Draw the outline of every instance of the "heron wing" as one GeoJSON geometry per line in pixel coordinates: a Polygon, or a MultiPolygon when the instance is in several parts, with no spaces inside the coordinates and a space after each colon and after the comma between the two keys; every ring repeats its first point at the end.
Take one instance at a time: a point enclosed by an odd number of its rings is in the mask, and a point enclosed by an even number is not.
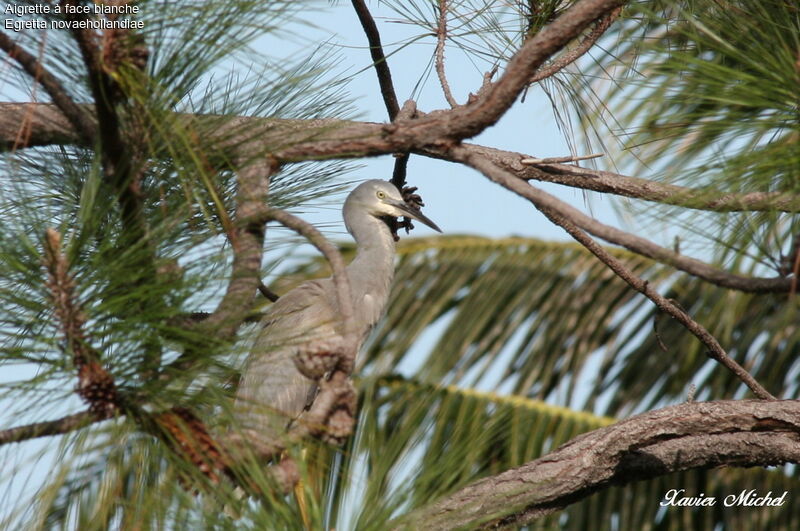
{"type": "Polygon", "coordinates": [[[237,394],[236,408],[237,416],[243,427],[263,434],[265,442],[269,443],[284,435],[288,424],[299,416],[306,407],[309,395],[313,390],[316,383],[301,374],[295,365],[294,360],[299,347],[315,339],[323,339],[335,335],[335,313],[329,302],[332,289],[330,281],[322,280],[307,282],[287,293],[274,304],[264,319],[263,324],[250,355],[237,394]]]}

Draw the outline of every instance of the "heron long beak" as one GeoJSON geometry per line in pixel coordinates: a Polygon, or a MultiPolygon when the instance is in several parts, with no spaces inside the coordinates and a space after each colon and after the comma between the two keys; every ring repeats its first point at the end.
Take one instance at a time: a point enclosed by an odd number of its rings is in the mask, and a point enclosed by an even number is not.
{"type": "Polygon", "coordinates": [[[415,209],[404,202],[396,201],[392,201],[391,205],[402,211],[404,215],[413,219],[420,221],[434,230],[441,233],[442,231],[437,225],[419,210],[415,209]]]}

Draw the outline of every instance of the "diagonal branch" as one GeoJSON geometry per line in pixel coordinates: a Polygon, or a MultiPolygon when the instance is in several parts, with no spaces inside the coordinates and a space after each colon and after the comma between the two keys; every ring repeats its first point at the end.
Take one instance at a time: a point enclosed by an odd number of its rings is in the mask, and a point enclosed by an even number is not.
{"type": "Polygon", "coordinates": [[[560,50],[595,21],[625,4],[628,0],[579,0],[573,4],[561,15],[524,43],[507,64],[503,75],[486,89],[474,103],[449,111],[448,127],[446,131],[440,130],[428,137],[437,128],[429,127],[429,123],[436,120],[436,114],[419,119],[413,127],[420,140],[430,143],[446,138],[456,141],[474,136],[497,122],[513,104],[528,84],[532,75],[547,59],[560,50]]]}
{"type": "MultiPolygon", "coordinates": [[[[356,345],[354,311],[349,278],[346,272],[344,260],[338,248],[324,237],[313,225],[290,213],[276,208],[270,208],[266,213],[264,220],[273,220],[303,236],[322,253],[330,265],[333,273],[333,280],[336,291],[341,324],[341,332],[346,341],[348,350],[356,345]]],[[[348,354],[355,355],[354,351],[348,354]]]]}
{"type": "Polygon", "coordinates": [[[75,103],[56,77],[46,69],[42,63],[34,56],[25,50],[4,33],[0,32],[0,48],[4,51],[22,67],[26,73],[43,87],[57,107],[69,121],[83,143],[91,143],[96,136],[96,126],[88,117],[83,107],[75,103]]]}
{"type": "Polygon", "coordinates": [[[634,289],[646,296],[660,309],[670,315],[680,323],[706,346],[708,355],[733,373],[752,390],[755,395],[763,399],[775,399],[772,395],[765,389],[742,367],[728,355],[716,339],[703,327],[676,305],[649,286],[648,282],[637,277],[619,260],[614,257],[599,245],[578,227],[571,214],[563,209],[557,200],[544,192],[523,183],[482,157],[473,155],[462,148],[453,148],[452,153],[466,164],[481,172],[491,180],[527,199],[550,220],[563,228],[634,289]]]}
{"type": "Polygon", "coordinates": [[[691,469],[710,469],[722,466],[771,466],[800,461],[800,401],[736,401],[687,403],[649,412],[579,436],[551,453],[517,468],[475,482],[446,497],[395,521],[394,529],[424,528],[428,530],[486,527],[517,527],[557,511],[611,485],[629,483],[691,469]]]}
{"type": "Polygon", "coordinates": [[[473,150],[464,147],[447,150],[447,160],[465,162],[469,165],[479,164],[493,175],[492,180],[537,204],[537,208],[550,210],[569,220],[579,228],[595,236],[624,247],[634,252],[671,266],[716,285],[746,292],[787,292],[791,284],[791,279],[782,277],[766,278],[745,276],[731,273],[696,259],[678,254],[674,251],[660,246],[646,239],[599,222],[553,196],[528,184],[473,150]]]}

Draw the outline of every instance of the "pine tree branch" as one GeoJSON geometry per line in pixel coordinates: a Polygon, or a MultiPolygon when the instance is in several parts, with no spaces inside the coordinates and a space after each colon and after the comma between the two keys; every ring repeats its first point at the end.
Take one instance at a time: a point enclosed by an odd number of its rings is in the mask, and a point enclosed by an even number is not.
{"type": "Polygon", "coordinates": [[[93,423],[100,422],[107,419],[100,419],[91,411],[84,411],[55,420],[36,423],[0,430],[0,446],[5,444],[19,442],[41,437],[64,434],[80,429],[93,423]]]}
{"type": "Polygon", "coordinates": [[[701,325],[674,303],[649,286],[648,282],[639,278],[620,261],[609,253],[588,236],[581,228],[573,213],[563,207],[567,205],[546,193],[522,182],[493,164],[485,158],[471,154],[467,149],[455,148],[451,151],[455,157],[482,173],[492,181],[527,199],[550,220],[563,228],[573,237],[633,288],[647,297],[661,310],[670,315],[703,343],[707,349],[707,355],[728,369],[750,388],[755,395],[763,399],[775,399],[772,395],[765,389],[742,367],[728,355],[716,339],[701,325]]]}
{"type": "Polygon", "coordinates": [[[539,69],[531,78],[530,83],[534,83],[552,76],[559,72],[574,62],[588,52],[597,41],[608,29],[621,12],[621,8],[617,8],[596,22],[593,29],[587,34],[575,48],[567,51],[551,63],[539,69]]]}
{"type": "MultiPolygon", "coordinates": [[[[252,138],[258,138],[258,145],[271,143],[286,146],[272,153],[279,163],[333,157],[349,158],[394,153],[399,149],[456,162],[446,146],[449,142],[443,139],[437,147],[416,141],[401,121],[385,125],[369,123],[312,120],[308,121],[231,117],[228,122],[231,129],[242,128],[245,123],[252,138]],[[397,136],[397,143],[390,139],[397,136]]],[[[711,211],[756,211],[777,210],[789,212],[800,212],[800,197],[777,193],[728,194],[720,191],[713,200],[695,198],[708,196],[709,191],[662,184],[643,179],[560,164],[534,165],[522,163],[529,155],[494,149],[472,144],[463,144],[462,148],[487,158],[494,164],[513,174],[519,181],[537,179],[597,191],[711,211]]],[[[572,207],[561,202],[582,229],[595,236],[681,270],[719,286],[754,293],[784,293],[791,291],[792,279],[783,277],[751,277],[730,273],[714,266],[659,246],[647,240],[595,221],[572,207]]],[[[75,143],[79,141],[64,118],[51,105],[3,103],[0,109],[0,144],[8,149],[13,145],[13,123],[33,105],[31,145],[48,145],[54,143],[75,143]]],[[[187,121],[210,120],[220,130],[218,117],[184,115],[187,121]]],[[[242,150],[252,151],[258,147],[251,144],[236,144],[234,156],[242,150]]],[[[223,131],[220,144],[231,141],[223,131]]],[[[451,110],[438,114],[446,121],[451,110]]]]}
{"type": "Polygon", "coordinates": [[[517,194],[530,200],[539,208],[558,213],[560,217],[568,219],[578,227],[592,235],[626,248],[631,251],[671,266],[716,285],[746,292],[784,292],[791,288],[791,279],[782,277],[767,278],[751,277],[730,273],[706,263],[680,254],[672,250],[657,245],[649,240],[599,222],[553,196],[526,183],[490,160],[465,147],[449,149],[451,160],[480,165],[490,172],[491,179],[517,194]]]}
{"type": "Polygon", "coordinates": [[[560,510],[594,493],[615,485],[621,485],[691,469],[713,469],[721,466],[760,467],[800,462],[800,401],[736,401],[687,403],[649,412],[579,436],[551,453],[517,468],[477,481],[442,499],[398,519],[391,528],[398,529],[424,528],[430,530],[462,528],[514,528],[560,510]]]}
{"type": "Polygon", "coordinates": [[[19,64],[32,79],[40,84],[48,94],[56,106],[67,119],[83,142],[91,143],[96,136],[96,126],[89,118],[85,112],[85,107],[76,104],[56,77],[46,69],[42,63],[34,56],[25,50],[4,33],[0,32],[0,48],[19,64]]]}
{"type": "Polygon", "coordinates": [[[625,4],[627,0],[580,0],[573,4],[557,18],[524,43],[507,64],[503,75],[479,94],[479,96],[468,105],[451,110],[447,130],[442,131],[428,125],[436,120],[436,114],[417,120],[414,129],[417,138],[430,144],[445,138],[457,141],[475,136],[488,127],[495,124],[513,104],[528,84],[531,77],[542,64],[584,31],[587,26],[625,4]]]}
{"type": "MultiPolygon", "coordinates": [[[[254,295],[262,284],[260,276],[265,231],[264,226],[268,210],[266,203],[270,177],[279,167],[274,159],[247,160],[237,174],[237,186],[236,206],[233,222],[234,226],[229,236],[234,254],[230,279],[224,296],[210,316],[202,322],[202,329],[225,342],[233,339],[239,327],[251,312],[254,295]]],[[[181,356],[173,364],[184,362],[181,356]]]]}
{"type": "Polygon", "coordinates": [[[111,418],[120,408],[120,399],[114,379],[100,363],[101,356],[89,343],[84,332],[86,319],[77,300],[73,278],[69,273],[69,265],[61,250],[61,235],[50,227],[45,233],[43,261],[48,273],[47,286],[50,292],[55,314],[63,334],[65,354],[71,354],[78,378],[77,393],[90,407],[90,411],[99,419],[111,418]]]}
{"type": "MultiPolygon", "coordinates": [[[[488,158],[495,164],[512,173],[519,179],[549,182],[582,189],[713,212],[769,211],[800,212],[800,198],[795,194],[775,192],[731,193],[677,186],[611,172],[555,163],[525,164],[523,160],[534,158],[530,155],[473,144],[463,143],[464,147],[488,158]]],[[[385,125],[363,122],[304,120],[245,117],[230,117],[230,129],[237,127],[251,131],[259,144],[238,145],[228,154],[234,159],[246,151],[253,152],[260,145],[284,145],[273,153],[278,162],[285,163],[323,158],[350,158],[397,153],[396,146],[385,143],[385,125]]],[[[27,147],[54,145],[83,145],[74,130],[54,106],[47,104],[0,102],[0,152],[14,149],[19,123],[28,118],[32,127],[27,147]]],[[[420,143],[404,145],[415,153],[450,161],[445,150],[420,143]]],[[[206,119],[218,126],[220,117],[185,114],[178,118],[201,123],[206,119]]],[[[231,142],[221,130],[219,143],[231,142]]]]}
{"type": "Polygon", "coordinates": [[[459,105],[453,96],[445,73],[444,56],[444,51],[447,34],[447,0],[439,0],[438,5],[439,13],[437,27],[437,44],[435,50],[435,68],[446,100],[451,107],[455,109],[459,105]]]}

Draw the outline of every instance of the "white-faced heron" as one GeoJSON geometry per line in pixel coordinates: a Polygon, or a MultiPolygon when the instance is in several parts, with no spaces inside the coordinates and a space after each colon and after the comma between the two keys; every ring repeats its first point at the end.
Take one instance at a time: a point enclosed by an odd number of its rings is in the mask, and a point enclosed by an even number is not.
{"type": "MultiPolygon", "coordinates": [[[[282,296],[269,310],[262,323],[263,327],[248,358],[237,393],[236,416],[245,430],[259,439],[258,443],[272,445],[284,435],[289,424],[300,416],[313,400],[316,387],[314,382],[302,374],[295,364],[295,357],[309,345],[337,335],[338,317],[336,290],[331,278],[306,282],[282,296]]],[[[415,219],[440,232],[439,228],[417,208],[405,202],[403,196],[393,184],[379,180],[368,180],[355,188],[345,200],[343,215],[347,231],[356,239],[357,255],[346,269],[352,292],[355,322],[360,339],[359,345],[382,315],[388,300],[394,270],[395,240],[387,224],[381,217],[407,217],[415,219]]]]}

